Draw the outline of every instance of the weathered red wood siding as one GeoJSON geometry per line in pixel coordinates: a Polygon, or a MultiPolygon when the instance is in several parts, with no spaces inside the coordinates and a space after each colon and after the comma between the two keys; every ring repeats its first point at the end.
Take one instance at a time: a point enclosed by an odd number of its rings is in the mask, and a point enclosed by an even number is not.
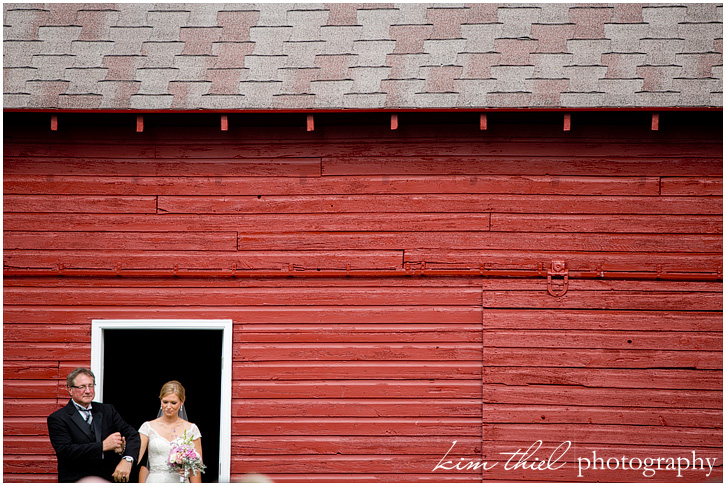
{"type": "MultiPolygon", "coordinates": [[[[568,440],[605,449],[714,451],[721,448],[721,283],[603,282],[571,280],[569,294],[557,300],[546,293],[545,280],[381,276],[377,278],[283,279],[227,279],[6,277],[4,297],[4,481],[54,481],[55,461],[44,418],[64,402],[63,380],[70,368],[90,362],[90,323],[93,318],[232,318],[234,323],[232,478],[254,471],[287,481],[475,481],[483,479],[575,479],[570,468],[552,474],[506,471],[432,471],[455,440],[457,458],[485,458],[507,445],[568,440]]],[[[718,272],[722,252],[721,128],[698,122],[704,114],[661,116],[661,131],[651,132],[647,115],[573,119],[572,132],[562,132],[562,124],[490,117],[488,131],[479,131],[479,123],[411,125],[405,116],[395,132],[387,126],[334,126],[317,117],[314,133],[301,128],[231,126],[226,133],[216,127],[167,127],[148,118],[142,134],[134,126],[97,127],[60,121],[58,133],[39,125],[6,124],[4,172],[4,263],[6,268],[171,269],[287,268],[389,270],[426,261],[427,268],[535,268],[565,259],[570,269],[718,272]]],[[[641,480],[608,472],[584,480],[641,480]]]]}

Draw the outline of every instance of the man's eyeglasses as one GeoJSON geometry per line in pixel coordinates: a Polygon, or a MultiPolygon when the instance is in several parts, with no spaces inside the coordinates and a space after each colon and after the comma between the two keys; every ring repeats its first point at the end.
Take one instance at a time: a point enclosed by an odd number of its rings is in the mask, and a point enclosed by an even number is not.
{"type": "Polygon", "coordinates": [[[70,386],[70,388],[71,388],[79,390],[83,390],[87,389],[92,390],[95,388],[95,384],[90,384],[92,385],[88,385],[70,386]]]}

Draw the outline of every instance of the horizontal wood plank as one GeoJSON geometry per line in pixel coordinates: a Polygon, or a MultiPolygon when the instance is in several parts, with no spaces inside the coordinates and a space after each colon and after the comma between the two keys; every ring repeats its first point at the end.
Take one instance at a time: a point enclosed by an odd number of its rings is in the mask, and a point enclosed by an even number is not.
{"type": "Polygon", "coordinates": [[[114,213],[132,214],[137,213],[155,214],[157,209],[155,196],[88,196],[47,194],[41,195],[7,195],[3,197],[4,212],[9,213],[114,213]]]}
{"type": "MultiPolygon", "coordinates": [[[[356,195],[425,194],[433,191],[437,194],[509,194],[608,196],[659,196],[660,182],[659,177],[604,177],[600,176],[508,175],[439,176],[434,182],[429,177],[412,176],[329,176],[317,178],[269,177],[241,177],[228,174],[217,177],[202,177],[185,174],[185,177],[136,175],[124,177],[99,175],[79,176],[56,175],[49,177],[30,174],[13,174],[5,173],[3,180],[5,194],[64,194],[190,196],[222,195],[227,196],[282,196],[287,197],[299,195],[317,196],[356,195]]],[[[269,204],[265,199],[262,204],[269,204]]]]}
{"type": "Polygon", "coordinates": [[[518,386],[529,385],[568,385],[572,386],[629,388],[646,389],[721,390],[723,386],[723,377],[719,371],[711,370],[678,370],[674,369],[628,370],[597,369],[591,368],[575,368],[565,369],[561,368],[531,367],[525,366],[513,367],[484,366],[482,373],[482,379],[484,383],[493,383],[518,386]]]}
{"type": "Polygon", "coordinates": [[[543,292],[495,291],[485,292],[483,298],[484,306],[488,308],[551,308],[574,309],[673,310],[710,310],[717,311],[722,310],[722,296],[716,293],[700,292],[640,292],[636,291],[611,293],[568,291],[564,296],[555,298],[543,292]]]}
{"type": "Polygon", "coordinates": [[[536,233],[504,233],[468,231],[452,231],[420,232],[388,232],[382,233],[326,232],[287,234],[283,233],[253,234],[240,234],[238,248],[246,250],[280,250],[369,249],[401,249],[405,250],[427,248],[494,250],[620,252],[681,252],[720,253],[722,245],[722,237],[714,235],[672,235],[667,238],[655,238],[651,235],[615,235],[599,233],[584,234],[536,233]]]}
{"type": "MultiPolygon", "coordinates": [[[[420,397],[409,399],[384,398],[380,399],[361,398],[357,399],[344,398],[338,399],[324,399],[315,397],[310,399],[300,398],[272,399],[235,399],[232,403],[232,417],[262,417],[294,416],[303,417],[480,417],[482,404],[478,398],[448,398],[420,397]]],[[[244,367],[247,363],[234,363],[235,370],[240,366],[244,367]]],[[[343,442],[343,438],[335,438],[343,442]]]]}
{"type": "Polygon", "coordinates": [[[252,380],[308,380],[329,379],[333,380],[348,379],[384,379],[388,380],[409,379],[481,379],[482,373],[481,361],[467,361],[443,362],[435,361],[397,362],[385,361],[374,362],[368,361],[351,361],[315,363],[302,363],[298,361],[269,363],[263,362],[244,362],[234,363],[233,368],[234,376],[241,381],[252,380]]]}
{"type": "Polygon", "coordinates": [[[4,248],[9,249],[77,250],[92,249],[113,250],[142,250],[233,251],[237,246],[237,232],[216,232],[212,233],[196,232],[114,232],[72,231],[66,232],[55,231],[35,232],[19,232],[9,231],[4,233],[4,248]]]}
{"type": "Polygon", "coordinates": [[[586,215],[532,214],[505,214],[497,213],[491,215],[491,231],[506,232],[526,232],[537,231],[545,233],[557,232],[578,233],[651,233],[668,234],[679,233],[722,234],[723,219],[719,216],[677,215],[657,215],[586,215]]]}
{"type": "MultiPolygon", "coordinates": [[[[413,152],[407,155],[384,154],[361,157],[356,154],[343,154],[324,157],[322,163],[322,172],[324,176],[361,175],[442,175],[465,174],[479,175],[498,174],[515,175],[519,174],[530,175],[552,174],[561,175],[636,176],[722,176],[720,157],[714,153],[711,157],[647,157],[647,152],[642,152],[641,158],[634,154],[623,157],[580,153],[578,157],[566,156],[556,156],[538,157],[536,153],[523,156],[496,154],[489,152],[498,148],[480,148],[475,146],[471,151],[482,152],[476,156],[469,156],[466,149],[452,147],[451,151],[461,153],[436,156],[413,152]]],[[[534,147],[522,147],[521,151],[532,150],[534,147]]],[[[633,150],[631,146],[623,150],[633,150]]],[[[510,152],[517,150],[509,147],[510,152]]]]}
{"type": "Polygon", "coordinates": [[[522,356],[527,356],[526,366],[575,367],[632,369],[654,368],[681,369],[687,368],[707,370],[722,369],[723,361],[721,351],[658,350],[603,349],[598,347],[593,349],[547,348],[533,347],[530,343],[528,347],[510,348],[484,347],[484,363],[496,363],[500,366],[522,366],[522,356]]]}
{"type": "Polygon", "coordinates": [[[549,330],[553,331],[574,330],[642,331],[689,332],[720,332],[723,325],[723,317],[721,313],[707,312],[663,311],[625,311],[550,309],[534,310],[506,309],[486,309],[484,315],[483,325],[486,330],[493,329],[510,330],[521,329],[524,334],[529,330],[549,330]]]}
{"type": "MultiPolygon", "coordinates": [[[[56,268],[60,262],[67,268],[97,268],[114,269],[118,267],[136,269],[172,269],[175,265],[181,269],[276,269],[288,269],[291,264],[298,268],[316,269],[321,268],[327,269],[332,268],[345,269],[349,263],[355,268],[395,268],[403,264],[403,251],[399,250],[380,251],[376,250],[344,250],[271,252],[267,251],[185,251],[113,250],[105,248],[97,250],[7,250],[3,252],[5,266],[12,268],[56,268]]],[[[166,280],[163,285],[174,285],[166,280]]]]}
{"type": "Polygon", "coordinates": [[[522,348],[530,345],[537,348],[606,349],[683,350],[702,350],[715,351],[721,349],[723,341],[722,333],[696,332],[651,332],[629,331],[529,331],[524,332],[499,330],[485,330],[483,339],[486,346],[505,348],[510,347],[522,348]]]}
{"type": "Polygon", "coordinates": [[[435,398],[482,398],[481,380],[394,380],[390,381],[362,380],[326,380],[324,381],[292,382],[276,382],[272,383],[267,381],[249,382],[235,382],[232,386],[232,397],[242,399],[328,398],[418,398],[424,396],[435,398]]]}
{"type": "Polygon", "coordinates": [[[46,154],[43,158],[38,158],[33,154],[4,157],[4,171],[9,174],[33,174],[42,173],[52,175],[73,175],[124,176],[130,177],[141,176],[176,176],[181,173],[196,176],[222,176],[233,174],[238,176],[319,177],[321,171],[319,158],[233,158],[235,157],[208,159],[200,158],[184,161],[176,159],[164,160],[143,157],[143,152],[139,152],[140,158],[131,158],[131,154],[127,153],[129,146],[121,147],[101,147],[97,150],[86,150],[82,153],[74,153],[72,158],[46,154]],[[119,153],[106,153],[115,149],[122,150],[126,158],[117,158],[119,153]],[[97,156],[93,152],[102,152],[105,157],[97,156]]]}
{"type": "Polygon", "coordinates": [[[466,289],[439,287],[407,288],[403,289],[394,287],[368,288],[336,287],[338,288],[319,288],[313,293],[305,288],[253,288],[221,289],[214,288],[196,289],[184,289],[148,288],[141,291],[134,289],[118,289],[101,291],[94,289],[37,289],[21,288],[7,289],[4,298],[8,305],[16,304],[45,306],[70,305],[169,306],[209,306],[320,305],[377,305],[388,306],[399,305],[403,300],[409,305],[431,306],[442,305],[480,305],[481,291],[474,288],[466,289]]]}
{"type": "Polygon", "coordinates": [[[671,195],[684,196],[699,195],[697,196],[723,195],[723,179],[714,177],[710,178],[704,177],[665,177],[661,179],[661,195],[666,196],[671,195]]]}
{"type": "Polygon", "coordinates": [[[319,418],[282,417],[278,418],[233,418],[232,427],[243,435],[257,436],[261,435],[278,436],[327,436],[331,435],[348,436],[444,436],[481,437],[481,421],[476,418],[367,418],[363,417],[347,418],[319,418]]]}
{"type": "Polygon", "coordinates": [[[64,214],[58,215],[41,214],[37,215],[19,214],[6,214],[4,227],[6,231],[62,232],[72,228],[74,232],[196,232],[228,232],[253,233],[274,231],[296,236],[301,232],[348,231],[365,232],[394,231],[398,232],[415,231],[425,228],[429,231],[448,231],[464,228],[468,231],[489,231],[489,214],[463,213],[403,213],[381,214],[374,213],[351,216],[346,214],[329,215],[322,219],[319,215],[288,215],[284,214],[266,215],[111,215],[64,214]]]}
{"type": "MultiPolygon", "coordinates": [[[[552,195],[546,198],[542,195],[460,194],[412,194],[408,195],[369,194],[365,195],[287,196],[158,196],[159,213],[204,214],[261,214],[290,213],[294,214],[317,213],[334,214],[338,213],[411,212],[449,212],[453,213],[470,212],[573,214],[689,214],[707,214],[720,215],[723,211],[721,198],[689,197],[658,197],[574,196],[552,195]]],[[[437,191],[439,186],[433,186],[433,180],[430,191],[437,191]]]]}
{"type": "MultiPolygon", "coordinates": [[[[590,388],[566,386],[549,386],[545,385],[511,386],[495,384],[483,384],[483,402],[490,404],[529,404],[556,405],[564,403],[581,406],[638,407],[708,408],[713,409],[720,409],[723,395],[722,391],[687,390],[666,390],[650,389],[645,395],[642,391],[635,389],[611,388],[590,388]]],[[[561,431],[562,428],[553,426],[555,431],[561,431]]],[[[699,429],[695,429],[694,434],[697,434],[699,429]]],[[[508,440],[515,440],[512,436],[508,440]]]]}
{"type": "Polygon", "coordinates": [[[50,307],[4,306],[4,323],[13,323],[51,322],[61,324],[90,324],[93,319],[231,319],[237,322],[258,323],[376,323],[481,323],[482,317],[481,307],[456,307],[452,306],[432,307],[402,306],[339,306],[227,307],[202,306],[198,307],[136,307],[132,308],[89,306],[50,307]]]}
{"type": "Polygon", "coordinates": [[[237,346],[233,351],[233,358],[240,361],[311,361],[338,361],[359,360],[364,361],[371,360],[375,361],[386,360],[390,361],[429,360],[453,361],[458,360],[481,360],[481,346],[476,343],[435,343],[305,343],[301,344],[293,343],[246,344],[237,346]]]}
{"type": "Polygon", "coordinates": [[[503,423],[520,424],[618,424],[631,425],[715,428],[720,428],[722,424],[722,414],[720,410],[706,409],[695,409],[630,407],[614,410],[610,407],[562,405],[543,406],[539,405],[524,405],[484,404],[483,409],[484,422],[491,424],[503,423]]]}

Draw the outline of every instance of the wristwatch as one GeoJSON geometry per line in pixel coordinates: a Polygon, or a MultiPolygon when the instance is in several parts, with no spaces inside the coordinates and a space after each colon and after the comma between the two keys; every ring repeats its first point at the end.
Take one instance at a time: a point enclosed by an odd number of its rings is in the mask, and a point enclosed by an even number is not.
{"type": "Polygon", "coordinates": [[[130,463],[133,463],[133,458],[130,456],[124,456],[122,459],[130,463]]]}

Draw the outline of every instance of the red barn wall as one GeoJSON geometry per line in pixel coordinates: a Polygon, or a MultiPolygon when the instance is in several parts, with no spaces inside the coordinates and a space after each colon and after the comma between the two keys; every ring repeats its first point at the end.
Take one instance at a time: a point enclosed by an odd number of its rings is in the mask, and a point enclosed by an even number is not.
{"type": "MultiPolygon", "coordinates": [[[[432,470],[456,440],[455,458],[501,460],[500,451],[542,440],[551,445],[573,440],[579,449],[646,454],[686,451],[718,456],[721,475],[722,387],[721,283],[572,279],[566,296],[550,297],[544,279],[395,276],[386,272],[426,262],[426,269],[491,268],[505,270],[548,268],[552,260],[565,260],[570,270],[588,270],[720,274],[722,243],[722,153],[720,113],[664,113],[658,131],[652,131],[648,113],[574,114],[570,131],[562,131],[562,114],[489,116],[488,130],[481,132],[476,116],[403,114],[394,132],[382,117],[318,115],[314,132],[266,118],[257,127],[230,116],[229,132],[197,115],[147,115],[143,132],[137,133],[133,117],[60,116],[58,132],[51,132],[41,116],[6,115],[4,156],[4,263],[6,269],[158,269],[160,277],[5,277],[4,298],[4,481],[52,481],[56,463],[45,426],[45,417],[66,402],[63,377],[75,366],[90,363],[90,320],[106,318],[228,318],[234,321],[232,412],[232,480],[254,470],[286,481],[467,481],[517,479],[578,480],[573,461],[556,471],[534,473],[497,467],[488,472],[432,470]],[[369,269],[379,277],[289,278],[163,277],[175,265],[180,269],[369,269]]],[[[644,480],[636,472],[606,471],[579,480],[644,480]]]]}

